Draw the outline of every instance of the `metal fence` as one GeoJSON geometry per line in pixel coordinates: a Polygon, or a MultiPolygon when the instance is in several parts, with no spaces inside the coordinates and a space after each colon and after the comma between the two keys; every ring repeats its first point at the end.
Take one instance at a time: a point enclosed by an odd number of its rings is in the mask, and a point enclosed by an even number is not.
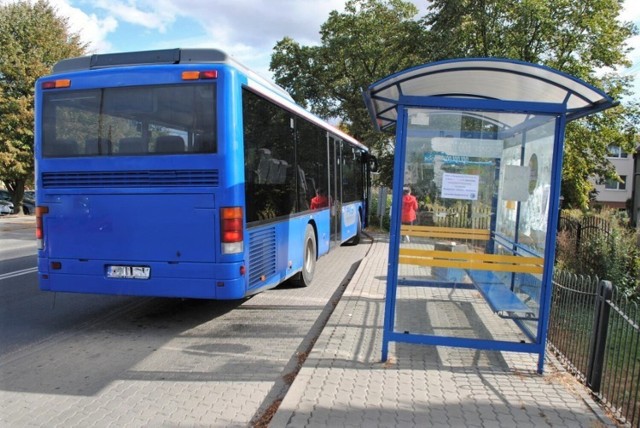
{"type": "Polygon", "coordinates": [[[467,204],[448,208],[442,206],[432,205],[428,205],[418,212],[419,225],[430,225],[442,227],[470,228],[479,229],[490,229],[492,211],[491,207],[478,204],[471,205],[467,204]]]}
{"type": "Polygon", "coordinates": [[[575,266],[576,271],[582,271],[582,267],[587,266],[591,266],[598,262],[598,255],[594,253],[588,244],[592,242],[603,242],[610,238],[611,230],[611,223],[607,220],[596,216],[585,217],[580,220],[573,219],[562,215],[559,219],[558,232],[566,234],[568,249],[574,256],[574,260],[581,266],[575,266]]]}
{"type": "MultiPolygon", "coordinates": [[[[449,227],[483,229],[489,229],[491,224],[492,212],[491,207],[478,203],[468,203],[466,204],[458,204],[452,207],[446,207],[442,205],[434,204],[421,204],[417,212],[417,224],[442,227],[449,227]]],[[[389,217],[391,213],[390,207],[391,199],[390,189],[382,187],[380,188],[372,188],[372,193],[371,204],[369,208],[371,225],[379,226],[381,229],[388,230],[389,224],[389,217]]]]}
{"type": "Polygon", "coordinates": [[[640,427],[640,311],[637,303],[628,301],[610,282],[558,271],[554,277],[554,287],[548,337],[551,349],[558,357],[594,394],[619,420],[633,427],[640,427]]]}
{"type": "Polygon", "coordinates": [[[593,216],[586,216],[579,221],[562,215],[559,220],[558,228],[559,232],[564,230],[571,233],[577,250],[583,241],[610,234],[611,224],[607,219],[593,216]]]}

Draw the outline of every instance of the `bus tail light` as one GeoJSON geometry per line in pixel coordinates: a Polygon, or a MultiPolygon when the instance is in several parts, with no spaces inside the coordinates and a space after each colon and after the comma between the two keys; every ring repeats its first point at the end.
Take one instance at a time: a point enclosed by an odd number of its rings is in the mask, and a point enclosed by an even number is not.
{"type": "Polygon", "coordinates": [[[43,216],[46,214],[48,214],[49,210],[47,206],[36,206],[36,232],[37,248],[40,250],[44,249],[44,237],[43,216]]]}
{"type": "Polygon", "coordinates": [[[206,80],[213,79],[217,79],[218,75],[218,74],[217,70],[210,70],[206,71],[202,71],[200,74],[200,79],[206,80]]]}
{"type": "Polygon", "coordinates": [[[221,231],[222,253],[227,254],[239,253],[243,252],[243,216],[241,207],[227,207],[225,208],[221,208],[220,214],[221,218],[221,231]]]}
{"type": "Polygon", "coordinates": [[[41,84],[42,89],[50,89],[69,88],[71,85],[71,80],[69,79],[59,79],[58,80],[46,81],[41,84]]]}
{"type": "Polygon", "coordinates": [[[218,75],[217,70],[209,70],[205,71],[182,71],[182,80],[206,80],[217,79],[218,75]]]}

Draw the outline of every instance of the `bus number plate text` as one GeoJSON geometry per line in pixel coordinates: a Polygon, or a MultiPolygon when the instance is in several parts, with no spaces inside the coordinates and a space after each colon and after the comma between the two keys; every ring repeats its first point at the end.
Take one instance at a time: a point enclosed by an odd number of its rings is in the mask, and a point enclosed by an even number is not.
{"type": "Polygon", "coordinates": [[[110,265],[107,269],[107,277],[110,278],[138,279],[149,279],[150,275],[150,267],[136,266],[128,266],[110,265]]]}

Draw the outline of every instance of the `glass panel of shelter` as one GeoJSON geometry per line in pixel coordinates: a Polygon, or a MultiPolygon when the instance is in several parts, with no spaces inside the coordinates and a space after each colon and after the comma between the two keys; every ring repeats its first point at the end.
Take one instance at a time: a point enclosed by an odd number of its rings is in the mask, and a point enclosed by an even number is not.
{"type": "MultiPolygon", "coordinates": [[[[423,334],[485,339],[503,339],[505,327],[494,328],[484,320],[507,321],[514,319],[535,339],[537,330],[548,212],[556,117],[519,114],[410,108],[408,112],[400,245],[398,260],[398,285],[395,330],[423,334]],[[422,319],[404,315],[413,313],[408,306],[418,304],[427,315],[422,319]],[[487,304],[477,299],[484,297],[487,304]]],[[[516,341],[524,334],[513,323],[509,322],[516,341]]]]}

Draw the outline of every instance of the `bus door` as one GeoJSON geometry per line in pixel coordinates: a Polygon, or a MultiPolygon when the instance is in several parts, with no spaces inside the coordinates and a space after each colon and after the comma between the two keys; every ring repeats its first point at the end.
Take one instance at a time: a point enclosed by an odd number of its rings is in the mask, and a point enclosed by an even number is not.
{"type": "Polygon", "coordinates": [[[329,138],[329,150],[330,160],[329,164],[330,170],[329,178],[330,186],[331,216],[331,247],[340,245],[341,237],[341,218],[342,196],[342,174],[340,161],[341,159],[341,148],[342,142],[331,135],[329,138]]]}

